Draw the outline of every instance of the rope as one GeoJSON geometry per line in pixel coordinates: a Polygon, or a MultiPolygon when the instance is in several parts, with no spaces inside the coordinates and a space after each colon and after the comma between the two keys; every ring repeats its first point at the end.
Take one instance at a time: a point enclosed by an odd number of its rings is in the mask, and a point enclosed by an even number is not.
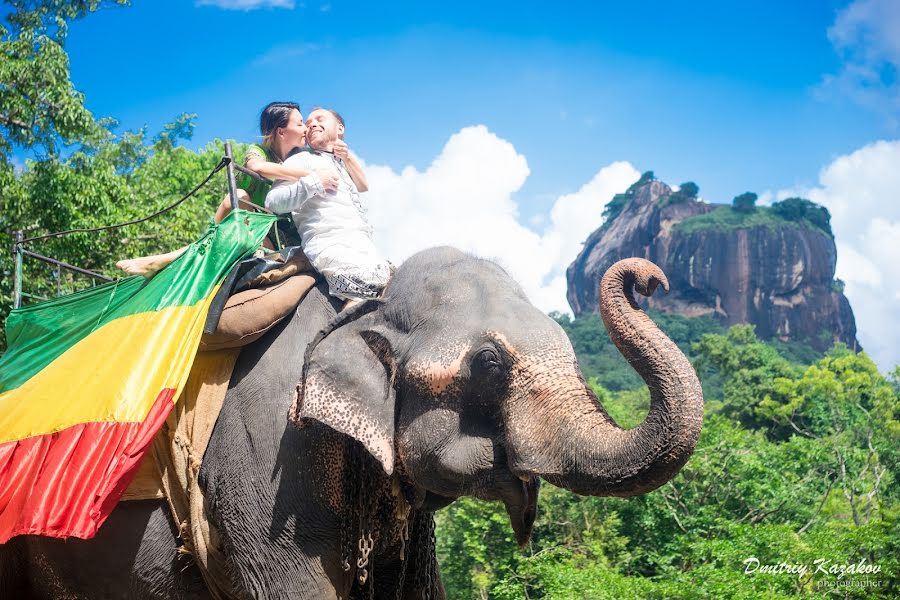
{"type": "Polygon", "coordinates": [[[116,224],[93,228],[80,228],[62,231],[24,239],[16,244],[19,245],[29,242],[58,237],[74,233],[89,233],[109,230],[145,222],[158,216],[175,208],[193,195],[210,181],[214,175],[227,166],[232,160],[224,156],[218,164],[201,183],[194,187],[192,190],[175,202],[152,214],[141,218],[123,223],[116,224]]]}

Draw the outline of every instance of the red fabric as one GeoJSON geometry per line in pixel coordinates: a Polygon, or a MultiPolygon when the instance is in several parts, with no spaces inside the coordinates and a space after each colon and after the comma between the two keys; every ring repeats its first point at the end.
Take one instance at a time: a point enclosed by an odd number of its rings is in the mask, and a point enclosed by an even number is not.
{"type": "Polygon", "coordinates": [[[154,437],[172,408],[175,389],[167,388],[159,393],[146,419],[139,423],[96,422],[76,425],[55,433],[0,444],[0,545],[16,535],[33,534],[60,537],[92,538],[116,504],[133,478],[154,437]]]}

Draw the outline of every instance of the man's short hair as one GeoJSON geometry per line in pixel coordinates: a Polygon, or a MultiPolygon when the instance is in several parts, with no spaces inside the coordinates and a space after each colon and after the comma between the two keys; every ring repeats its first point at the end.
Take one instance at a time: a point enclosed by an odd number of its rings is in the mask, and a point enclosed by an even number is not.
{"type": "Polygon", "coordinates": [[[316,110],[324,110],[330,112],[338,121],[341,125],[346,128],[345,122],[343,118],[337,111],[333,109],[320,106],[316,106],[311,109],[310,113],[316,110]]]}

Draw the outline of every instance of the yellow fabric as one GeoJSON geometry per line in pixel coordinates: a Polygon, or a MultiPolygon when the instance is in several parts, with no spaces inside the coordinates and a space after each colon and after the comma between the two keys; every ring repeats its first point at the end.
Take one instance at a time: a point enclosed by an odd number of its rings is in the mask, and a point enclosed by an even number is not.
{"type": "Polygon", "coordinates": [[[83,339],[18,388],[0,394],[0,404],[9,408],[0,418],[0,444],[54,432],[85,422],[143,422],[161,390],[174,387],[176,399],[184,383],[184,375],[195,356],[209,304],[215,296],[215,292],[195,305],[170,307],[158,311],[139,313],[111,321],[83,339]],[[33,406],[41,406],[42,410],[34,411],[33,406]]]}

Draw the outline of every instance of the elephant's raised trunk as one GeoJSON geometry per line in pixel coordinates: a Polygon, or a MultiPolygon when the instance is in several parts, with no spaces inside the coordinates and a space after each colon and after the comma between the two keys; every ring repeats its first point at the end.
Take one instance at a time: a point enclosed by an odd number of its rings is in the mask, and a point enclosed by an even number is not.
{"type": "Polygon", "coordinates": [[[635,429],[623,430],[604,412],[570,358],[568,369],[558,358],[547,365],[547,358],[522,357],[518,362],[522,381],[518,398],[512,402],[507,422],[512,467],[519,472],[537,475],[554,484],[583,495],[628,496],[653,490],[670,480],[685,463],[694,450],[702,426],[703,406],[701,386],[691,365],[675,344],[665,336],[637,305],[631,294],[631,287],[649,297],[660,283],[667,290],[669,285],[662,271],[650,261],[635,258],[620,261],[607,271],[600,284],[600,308],[602,317],[614,343],[647,384],[651,394],[651,406],[645,421],[635,429]]]}

